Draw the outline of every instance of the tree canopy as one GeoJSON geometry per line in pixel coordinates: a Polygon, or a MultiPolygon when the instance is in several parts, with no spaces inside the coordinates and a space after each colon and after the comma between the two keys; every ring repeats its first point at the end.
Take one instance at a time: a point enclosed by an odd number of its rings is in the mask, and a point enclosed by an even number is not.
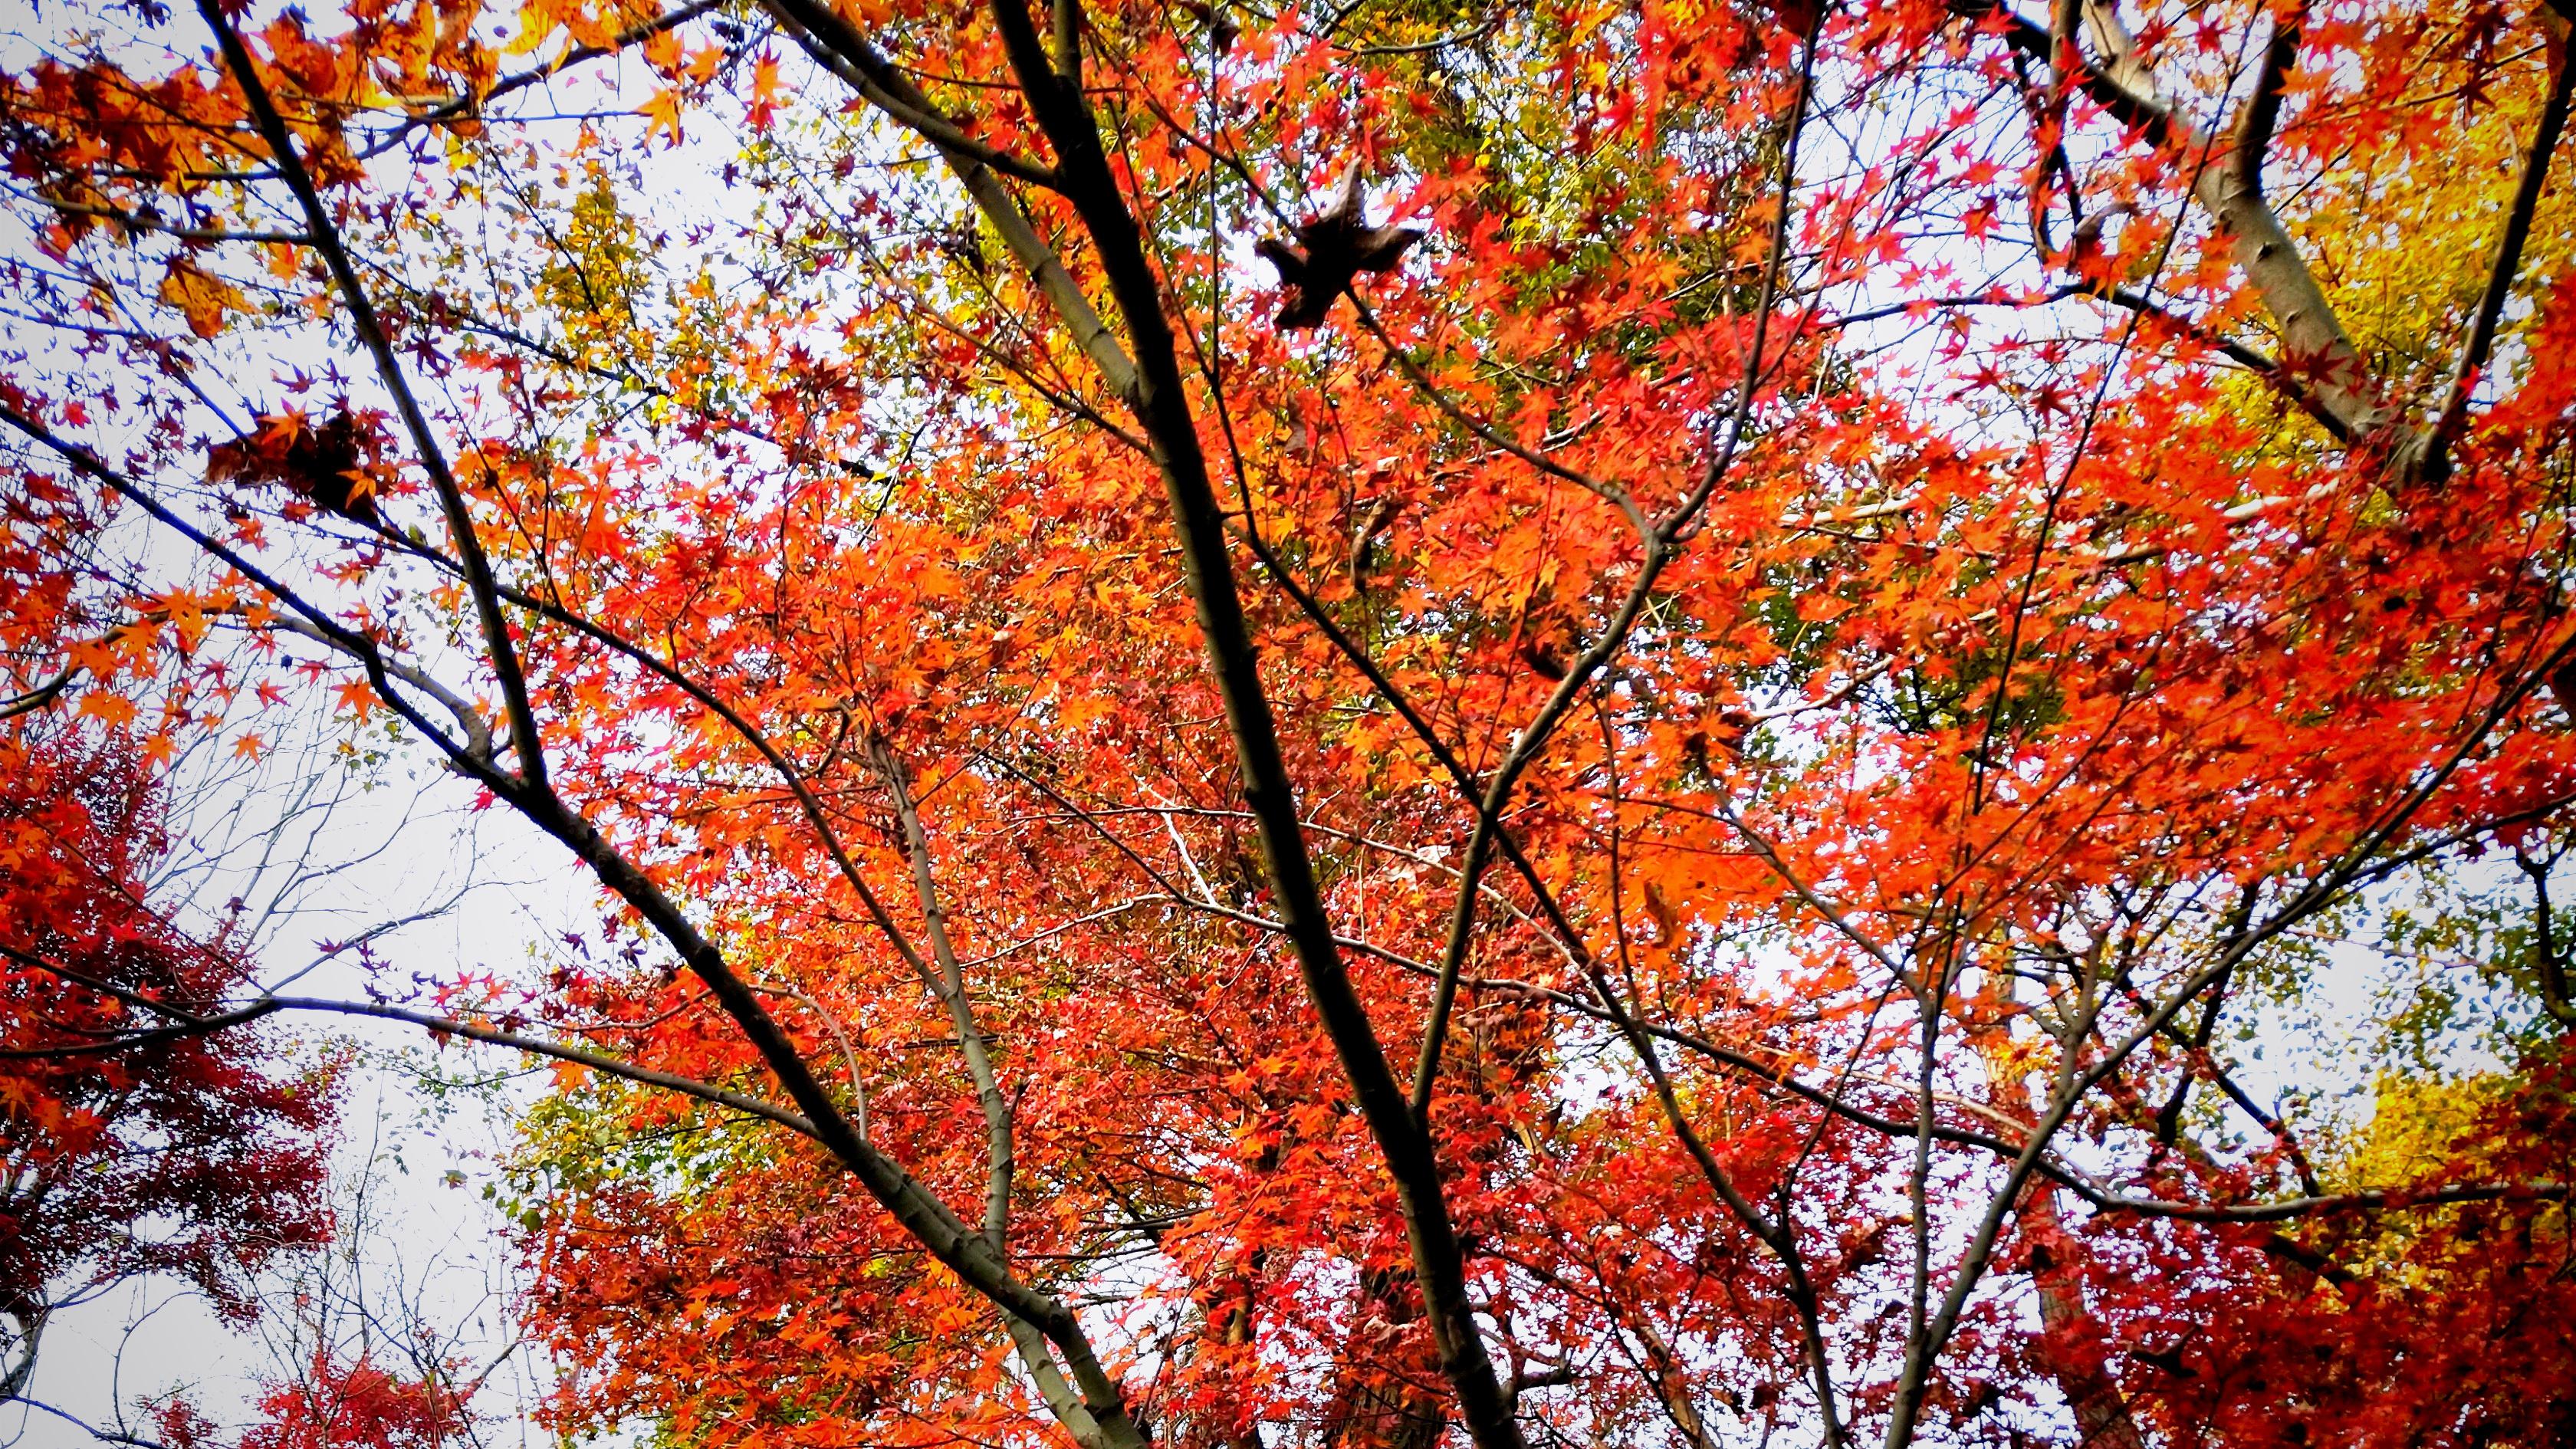
{"type": "MultiPolygon", "coordinates": [[[[331,1080],[276,1024],[365,1016],[553,1066],[506,1177],[556,1432],[707,1445],[1496,1449],[1585,1444],[2559,1445],[2576,1432],[2576,1047],[2562,863],[2575,842],[2576,203],[2554,162],[2574,85],[2565,0],[1887,0],[1342,1],[350,0],[323,14],[243,0],[51,6],[0,46],[9,333],[0,347],[0,665],[5,1301],[25,1340],[71,1277],[178,1268],[214,1289],[324,1232],[279,1198],[320,1172],[331,1080]],[[152,799],[319,716],[350,771],[532,827],[597,901],[597,924],[518,963],[362,956],[362,990],[319,993],[154,897],[152,799]],[[41,1213],[111,1226],[178,1211],[203,1231],[149,1262],[107,1259],[41,1213]],[[2340,1105],[2300,1078],[2302,1040],[2368,1081],[2340,1105]],[[122,1151],[150,1165],[54,1189],[50,1163],[122,1151]]],[[[237,1442],[428,1447],[471,1428],[452,1394],[370,1364],[318,1364],[237,1442]]]]}

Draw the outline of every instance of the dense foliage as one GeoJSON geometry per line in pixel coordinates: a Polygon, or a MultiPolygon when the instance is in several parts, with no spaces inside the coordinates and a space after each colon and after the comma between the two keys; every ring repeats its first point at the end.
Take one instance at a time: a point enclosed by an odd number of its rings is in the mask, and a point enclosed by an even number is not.
{"type": "MultiPolygon", "coordinates": [[[[601,924],[527,966],[397,960],[366,1000],[138,977],[84,1068],[224,1045],[234,1021],[353,1011],[556,1062],[508,1177],[561,1429],[711,1445],[1851,1444],[2550,1445],[2576,1432],[2569,944],[2549,894],[2576,833],[2576,634],[2566,529],[2576,413],[2576,208],[2551,164],[2569,109],[2568,16],[2530,0],[2209,0],[2188,4],[1614,0],[926,4],[926,0],[351,0],[338,12],[104,2],[15,37],[0,95],[10,192],[8,727],[153,762],[214,734],[245,758],[300,709],[444,769],[426,789],[533,825],[602,896],[601,924]],[[2290,1041],[2382,1068],[2359,1103],[2307,1095],[2290,1041]]],[[[355,1439],[304,1399],[274,1441],[424,1445],[456,1429],[456,1405],[389,1380],[355,1439]]],[[[13,984],[84,969],[12,902],[13,984]]]]}

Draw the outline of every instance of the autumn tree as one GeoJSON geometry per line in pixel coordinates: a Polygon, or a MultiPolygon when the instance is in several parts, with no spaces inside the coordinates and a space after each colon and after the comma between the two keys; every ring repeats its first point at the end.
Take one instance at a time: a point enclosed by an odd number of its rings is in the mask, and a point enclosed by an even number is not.
{"type": "Polygon", "coordinates": [[[13,1329],[1,1397],[28,1391],[47,1322],[59,1310],[151,1273],[191,1283],[224,1318],[243,1323],[256,1311],[255,1275],[275,1260],[318,1242],[329,1226],[319,1195],[334,1097],[332,1063],[294,1063],[257,1032],[195,1031],[196,1023],[226,1018],[249,981],[244,959],[223,940],[201,941],[174,927],[146,899],[146,875],[166,845],[153,776],[129,736],[20,718],[0,741],[0,983],[9,1003],[0,1079],[0,1307],[13,1329]]]}
{"type": "Polygon", "coordinates": [[[134,722],[136,669],[386,727],[558,844],[606,906],[538,972],[412,961],[373,999],[131,990],[168,1041],[287,1011],[380,1016],[562,1064],[512,1177],[568,1430],[646,1422],[684,1443],[1442,1444],[2008,1441],[2554,1444],[2576,1420],[2568,1227],[2567,930],[2548,894],[2569,841],[2576,647],[2565,555],[2576,231],[2551,167],[2570,101],[2565,14],[2531,3],[1899,4],[1093,5],[359,1],[324,17],[209,1],[60,20],[0,90],[22,245],[0,414],[23,439],[11,486],[118,516],[33,555],[118,617],[65,621],[69,583],[13,606],[9,662],[28,707],[134,722]],[[2292,1110],[2248,1068],[2285,1010],[2331,1008],[2357,961],[2414,953],[2486,994],[2486,1072],[2385,1083],[2366,1118],[2292,1110]]]}

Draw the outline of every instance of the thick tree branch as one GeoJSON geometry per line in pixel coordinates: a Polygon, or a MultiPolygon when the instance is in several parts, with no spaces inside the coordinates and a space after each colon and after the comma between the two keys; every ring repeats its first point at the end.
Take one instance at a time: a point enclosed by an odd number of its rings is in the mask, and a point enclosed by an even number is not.
{"type": "MultiPolygon", "coordinates": [[[[2376,381],[2294,242],[2262,195],[2259,165],[2278,106],[2278,79],[2267,111],[2250,106],[2235,130],[2237,141],[2260,137],[2252,148],[2212,137],[2167,103],[2110,0],[2081,0],[2084,24],[2103,60],[2076,58],[2073,79],[2106,112],[2187,168],[2192,196],[2231,240],[2234,259],[2282,335],[2281,363],[2341,425],[2341,435],[2357,441],[2376,433],[2387,421],[2376,381]]],[[[1995,24],[2008,44],[2035,58],[2052,59],[2055,49],[2049,31],[1996,0],[1949,0],[1952,13],[1995,24]]],[[[2295,32],[2288,46],[2267,47],[2267,71],[2277,50],[2282,75],[2295,60],[2295,32]]]]}
{"type": "Polygon", "coordinates": [[[963,137],[862,34],[835,12],[813,0],[765,0],[771,11],[808,52],[891,118],[937,146],[976,206],[1035,280],[1078,345],[1115,393],[1125,396],[1132,390],[1135,368],[1092,303],[1001,181],[998,172],[1061,191],[1061,182],[1053,170],[1024,175],[1016,167],[997,166],[982,147],[963,137]]]}
{"type": "Polygon", "coordinates": [[[996,0],[991,9],[1022,93],[1057,152],[1062,188],[1086,227],[1134,351],[1135,374],[1123,393],[1156,452],[1201,629],[1226,709],[1275,900],[1309,992],[1396,1183],[1433,1336],[1468,1427],[1481,1449],[1522,1449],[1523,1440],[1472,1317],[1465,1290],[1464,1260],[1443,1194],[1433,1145],[1398,1084],[1337,949],[1298,822],[1294,795],[1226,545],[1224,521],[1186,395],[1177,346],[1137,224],[1102,149],[1097,122],[1077,85],[1057,72],[1022,0],[996,0]]]}
{"type": "Polygon", "coordinates": [[[511,728],[518,774],[532,789],[545,787],[544,751],[522,667],[495,589],[495,579],[469,506],[351,260],[329,208],[324,204],[242,39],[217,0],[198,0],[198,11],[211,30],[281,176],[301,206],[315,247],[322,255],[361,344],[369,354],[439,501],[468,586],[511,728]]]}
{"type": "Polygon", "coordinates": [[[2275,21],[2258,68],[2254,88],[2244,104],[2232,146],[2230,164],[2235,168],[2248,195],[2259,202],[2264,197],[2263,173],[2278,123],[2286,81],[2297,61],[2306,10],[2304,4],[2288,19],[2275,21]]]}
{"type": "Polygon", "coordinates": [[[1052,170],[1001,151],[971,137],[935,105],[873,44],[835,9],[816,0],[763,0],[764,4],[814,60],[846,82],[891,119],[924,138],[951,159],[1034,185],[1052,188],[1057,184],[1052,170]]]}
{"type": "Polygon", "coordinates": [[[2571,87],[2576,87],[2576,59],[2571,59],[2565,21],[2559,19],[2557,42],[2551,46],[2552,70],[2549,89],[2480,301],[2473,315],[2471,329],[2441,403],[2416,446],[2422,460],[2416,465],[2426,478],[2438,478],[2448,473],[2448,450],[2465,421],[2474,386],[2490,360],[2504,309],[2519,275],[2521,260],[2570,109],[2571,87]]]}

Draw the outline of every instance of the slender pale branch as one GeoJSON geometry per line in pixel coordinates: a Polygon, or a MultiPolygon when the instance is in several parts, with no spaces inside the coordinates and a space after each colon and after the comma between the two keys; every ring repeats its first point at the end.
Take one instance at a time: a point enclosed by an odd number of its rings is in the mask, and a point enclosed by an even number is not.
{"type": "MultiPolygon", "coordinates": [[[[2070,57],[2071,80],[2111,116],[2189,169],[2191,196],[2232,240],[2234,260],[2282,335],[2282,363],[2341,425],[2341,435],[2356,441],[2374,434],[2387,421],[2374,377],[2294,241],[2262,195],[2259,170],[2248,172],[2248,161],[2259,162],[2263,147],[2247,148],[2206,133],[2167,102],[2110,0],[2081,0],[2083,28],[2104,58],[2070,57]]],[[[2057,58],[2049,29],[2023,17],[1999,0],[1949,0],[1952,13],[1997,26],[2008,45],[2043,62],[2057,58]]],[[[2236,128],[2239,139],[2252,134],[2242,123],[2263,118],[2250,110],[2236,128]]],[[[2295,59],[2295,36],[2280,64],[2283,74],[2295,59]]]]}

